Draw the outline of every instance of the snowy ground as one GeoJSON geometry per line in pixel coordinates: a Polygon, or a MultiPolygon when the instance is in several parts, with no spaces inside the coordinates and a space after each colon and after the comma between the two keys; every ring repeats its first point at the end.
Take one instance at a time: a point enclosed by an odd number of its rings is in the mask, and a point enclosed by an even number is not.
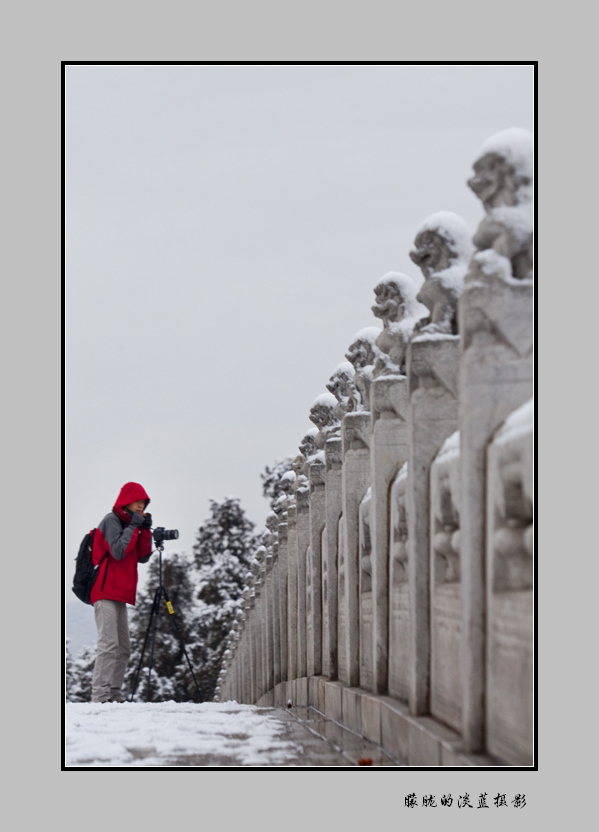
{"type": "Polygon", "coordinates": [[[119,704],[65,703],[65,767],[136,767],[176,765],[181,761],[181,765],[280,766],[296,757],[299,748],[284,737],[283,727],[274,710],[231,702],[225,703],[181,704],[170,701],[162,703],[125,703],[119,704]]]}

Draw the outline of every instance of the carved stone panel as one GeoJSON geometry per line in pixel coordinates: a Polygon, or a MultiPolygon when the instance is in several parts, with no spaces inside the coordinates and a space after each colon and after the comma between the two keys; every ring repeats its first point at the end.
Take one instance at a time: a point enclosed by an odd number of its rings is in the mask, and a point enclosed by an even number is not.
{"type": "Polygon", "coordinates": [[[330,653],[328,648],[330,637],[329,617],[327,613],[329,605],[329,585],[327,539],[327,532],[326,527],[322,529],[321,538],[322,570],[322,582],[321,586],[322,600],[322,608],[323,612],[322,617],[322,675],[330,678],[331,668],[330,657],[330,653]]]}
{"type": "Polygon", "coordinates": [[[533,483],[533,405],[532,399],[512,414],[498,432],[488,451],[487,546],[487,697],[486,714],[488,750],[512,765],[531,765],[533,761],[534,739],[534,678],[533,517],[534,488],[533,483]]]}
{"type": "Polygon", "coordinates": [[[402,467],[392,484],[390,504],[390,550],[389,573],[390,577],[389,628],[389,694],[405,702],[408,701],[410,685],[410,605],[408,563],[408,529],[406,503],[408,467],[406,462],[402,467]]]}
{"type": "Polygon", "coordinates": [[[461,645],[461,619],[462,615],[459,532],[459,435],[456,431],[446,442],[431,466],[431,519],[430,542],[431,574],[431,714],[460,733],[462,721],[461,645]]]}
{"type": "Polygon", "coordinates": [[[346,565],[344,519],[342,513],[339,518],[337,535],[338,543],[338,611],[337,672],[339,680],[345,684],[349,684],[348,634],[347,620],[346,565]]]}
{"type": "Polygon", "coordinates": [[[373,610],[372,549],[370,514],[372,492],[369,488],[359,507],[359,581],[360,603],[360,647],[359,651],[360,661],[360,687],[366,690],[373,690],[373,610]]]}

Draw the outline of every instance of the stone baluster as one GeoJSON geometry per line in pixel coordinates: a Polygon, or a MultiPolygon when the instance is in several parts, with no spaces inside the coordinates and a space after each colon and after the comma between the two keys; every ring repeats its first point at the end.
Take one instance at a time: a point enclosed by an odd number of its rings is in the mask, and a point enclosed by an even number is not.
{"type": "MultiPolygon", "coordinates": [[[[297,507],[295,501],[289,503],[286,514],[286,519],[288,547],[288,567],[287,608],[288,612],[287,627],[288,680],[298,679],[298,641],[297,636],[298,626],[298,558],[297,523],[297,507]]],[[[283,530],[279,525],[279,532],[282,536],[283,530]]]]}
{"type": "Polygon", "coordinates": [[[410,706],[413,714],[427,714],[430,709],[431,626],[430,614],[430,470],[433,460],[445,441],[458,428],[458,400],[460,351],[457,321],[457,308],[464,284],[464,278],[473,250],[469,228],[462,218],[450,212],[440,212],[427,218],[417,232],[411,258],[422,270],[424,282],[417,296],[425,305],[430,314],[417,323],[407,351],[407,366],[409,389],[408,445],[409,449],[408,513],[412,603],[412,654],[413,670],[410,706]]]}
{"type": "Polygon", "coordinates": [[[347,406],[349,410],[343,418],[341,425],[343,465],[342,470],[342,518],[343,539],[340,543],[339,604],[343,604],[343,610],[339,609],[339,650],[338,661],[339,679],[346,684],[357,687],[360,683],[359,645],[360,635],[360,590],[359,541],[360,505],[370,484],[370,393],[375,363],[380,353],[375,342],[381,332],[378,327],[367,327],[357,332],[345,356],[354,369],[347,406]]]}
{"type": "Polygon", "coordinates": [[[330,391],[319,396],[310,411],[310,419],[316,427],[316,432],[306,436],[301,448],[307,460],[302,472],[308,477],[309,489],[310,540],[309,579],[310,592],[308,597],[309,611],[307,618],[308,639],[307,644],[307,671],[310,676],[322,674],[323,660],[323,601],[322,596],[323,562],[322,540],[326,521],[325,502],[325,482],[326,474],[324,449],[328,438],[339,425],[339,420],[337,414],[338,400],[330,391]],[[312,439],[313,447],[308,446],[307,439],[312,439]]]}
{"type": "Polygon", "coordinates": [[[369,487],[359,506],[359,527],[358,531],[359,561],[358,577],[359,589],[359,675],[360,687],[369,690],[373,690],[373,669],[374,665],[373,648],[373,620],[374,616],[373,603],[371,513],[372,509],[372,488],[369,487]]]}
{"type": "Polygon", "coordinates": [[[462,478],[461,545],[463,595],[463,735],[466,748],[474,753],[485,749],[485,644],[486,622],[485,561],[486,453],[492,434],[512,411],[528,400],[533,394],[533,294],[532,267],[533,196],[532,189],[534,140],[528,131],[510,129],[491,137],[483,146],[468,184],[482,201],[486,214],[473,239],[476,251],[472,258],[459,304],[459,324],[461,348],[460,377],[460,451],[462,478]]]}
{"type": "Polygon", "coordinates": [[[515,766],[530,766],[534,759],[534,704],[532,694],[534,687],[534,598],[533,594],[534,416],[533,403],[531,399],[511,414],[496,434],[488,450],[487,534],[487,581],[486,719],[488,752],[515,766]]]}
{"type": "Polygon", "coordinates": [[[308,642],[308,676],[321,675],[323,664],[323,597],[322,593],[323,573],[323,536],[326,520],[326,490],[324,452],[320,457],[311,460],[309,466],[310,544],[311,598],[311,613],[309,617],[310,632],[308,642]]]}
{"type": "Polygon", "coordinates": [[[386,693],[388,688],[389,642],[389,546],[390,526],[389,509],[391,484],[407,457],[408,388],[405,371],[407,345],[415,325],[426,310],[416,299],[417,285],[409,276],[392,272],[384,276],[375,286],[375,303],[372,308],[373,313],[383,321],[383,327],[376,340],[377,351],[370,396],[370,408],[372,419],[372,435],[370,453],[372,494],[371,511],[373,606],[373,664],[371,684],[367,686],[376,693],[386,693]]]}
{"type": "Polygon", "coordinates": [[[264,635],[266,650],[267,671],[266,678],[266,691],[272,691],[274,687],[275,668],[274,647],[274,610],[273,587],[273,556],[271,552],[266,550],[264,557],[264,593],[265,597],[264,614],[264,622],[265,626],[264,635]]]}
{"type": "MultiPolygon", "coordinates": [[[[304,678],[307,674],[307,633],[306,610],[307,588],[306,576],[310,542],[310,495],[308,478],[300,473],[297,478],[295,490],[296,512],[297,568],[297,594],[295,600],[297,611],[297,629],[296,633],[297,653],[297,678],[304,678]]],[[[304,460],[303,456],[298,464],[302,466],[304,460]]]]}
{"type": "Polygon", "coordinates": [[[251,701],[255,702],[260,698],[262,669],[261,654],[260,629],[260,562],[255,556],[250,563],[250,571],[252,575],[250,587],[251,621],[250,633],[253,674],[252,683],[252,696],[251,701]]]}
{"type": "Polygon", "coordinates": [[[279,631],[280,653],[281,681],[290,680],[288,664],[288,542],[287,535],[288,531],[287,516],[285,514],[285,522],[279,522],[277,535],[278,539],[278,562],[279,566],[278,577],[279,609],[279,631]]]}
{"type": "Polygon", "coordinates": [[[281,682],[283,677],[282,664],[282,656],[281,605],[281,570],[282,566],[279,556],[279,538],[277,533],[278,519],[275,513],[271,512],[267,518],[266,523],[267,531],[264,538],[267,546],[272,554],[273,560],[272,594],[273,602],[272,620],[273,632],[274,680],[275,685],[281,682]]]}
{"type": "Polygon", "coordinates": [[[352,406],[351,402],[352,392],[355,388],[355,368],[348,360],[337,365],[326,385],[327,390],[335,397],[336,403],[333,407],[333,417],[327,427],[323,449],[325,494],[324,495],[324,527],[322,535],[322,616],[323,620],[322,633],[322,671],[330,680],[338,679],[338,593],[340,544],[339,527],[342,510],[342,455],[341,422],[352,406]]]}
{"type": "Polygon", "coordinates": [[[325,506],[326,520],[325,524],[326,544],[326,600],[323,604],[325,623],[323,629],[325,636],[323,652],[323,672],[328,674],[329,679],[334,680],[338,679],[338,620],[339,610],[338,601],[339,561],[341,541],[339,527],[342,511],[342,442],[341,437],[328,438],[325,447],[326,483],[325,496],[325,506]]]}

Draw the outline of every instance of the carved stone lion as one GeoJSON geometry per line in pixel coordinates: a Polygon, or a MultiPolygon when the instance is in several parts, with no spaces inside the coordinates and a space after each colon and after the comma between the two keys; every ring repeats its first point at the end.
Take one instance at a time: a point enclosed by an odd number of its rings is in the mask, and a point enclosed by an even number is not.
{"type": "Polygon", "coordinates": [[[309,418],[318,429],[314,439],[317,450],[323,450],[326,440],[334,428],[340,423],[335,411],[338,404],[337,400],[332,393],[327,392],[322,394],[317,398],[310,411],[309,418]]]}
{"type": "Polygon", "coordinates": [[[334,413],[338,421],[336,425],[332,428],[327,438],[340,435],[340,425],[346,413],[349,413],[351,406],[351,396],[356,372],[352,364],[347,361],[342,361],[334,370],[326,385],[327,390],[334,396],[337,402],[334,408],[334,413]]]}
{"type": "Polygon", "coordinates": [[[421,305],[417,298],[417,284],[409,277],[399,273],[388,273],[374,287],[376,302],[372,308],[373,314],[383,320],[383,329],[379,332],[375,343],[378,351],[375,361],[373,376],[396,374],[405,374],[405,361],[407,346],[417,321],[426,314],[426,308],[421,305]]]}
{"type": "Polygon", "coordinates": [[[494,135],[484,143],[479,157],[473,165],[474,175],[467,183],[482,202],[487,215],[480,224],[472,241],[477,249],[468,277],[468,281],[492,273],[521,280],[532,279],[533,267],[533,203],[534,137],[529,131],[513,128],[494,135]]]}
{"type": "Polygon", "coordinates": [[[368,410],[370,405],[370,387],[372,382],[375,362],[380,355],[380,351],[376,345],[376,341],[382,331],[376,327],[366,327],[357,333],[349,347],[345,357],[353,366],[355,372],[347,408],[351,411],[362,410],[368,410]]]}
{"type": "Polygon", "coordinates": [[[469,228],[461,217],[451,212],[439,212],[428,217],[418,231],[414,241],[415,248],[410,253],[411,260],[419,266],[425,279],[416,298],[428,308],[430,315],[420,320],[415,327],[415,331],[456,335],[458,331],[457,308],[459,298],[463,291],[464,279],[474,249],[469,228]]]}
{"type": "Polygon", "coordinates": [[[299,444],[299,450],[301,455],[307,460],[308,460],[318,452],[318,448],[316,443],[316,439],[318,432],[318,428],[313,428],[306,433],[299,444]]]}

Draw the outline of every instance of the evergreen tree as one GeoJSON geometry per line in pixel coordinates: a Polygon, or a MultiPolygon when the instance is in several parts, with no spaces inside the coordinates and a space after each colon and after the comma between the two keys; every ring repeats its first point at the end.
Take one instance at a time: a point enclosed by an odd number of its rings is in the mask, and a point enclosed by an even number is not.
{"type": "Polygon", "coordinates": [[[92,678],[96,655],[96,647],[85,647],[71,663],[71,678],[68,701],[73,702],[91,702],[92,682],[92,678]]]}
{"type": "MultiPolygon", "coordinates": [[[[176,702],[202,701],[198,693],[185,655],[185,651],[198,684],[203,656],[203,645],[200,639],[195,606],[195,585],[193,577],[194,563],[183,551],[176,551],[162,557],[162,582],[174,611],[172,615],[168,611],[163,596],[160,600],[153,654],[151,658],[152,629],[148,636],[136,690],[136,699],[155,702],[172,700],[176,702]],[[147,673],[152,657],[152,670],[147,673]]],[[[138,592],[136,604],[131,616],[130,629],[132,652],[127,671],[124,687],[127,694],[133,689],[148,628],[156,590],[160,582],[159,574],[160,564],[159,557],[155,555],[148,565],[147,589],[138,592]]]]}
{"type": "Polygon", "coordinates": [[[293,465],[294,459],[291,455],[281,460],[276,461],[272,467],[266,466],[264,471],[260,475],[262,482],[262,492],[264,497],[268,498],[272,510],[283,492],[281,486],[281,479],[284,474],[293,470],[293,465]]]}
{"type": "Polygon", "coordinates": [[[197,569],[198,591],[198,616],[199,632],[204,644],[204,662],[201,674],[201,684],[204,700],[212,700],[217,683],[227,639],[236,614],[242,603],[242,594],[247,582],[250,563],[259,545],[259,538],[253,534],[254,524],[247,519],[238,499],[229,496],[220,503],[211,499],[211,517],[200,527],[193,550],[197,569]]]}
{"type": "Polygon", "coordinates": [[[71,698],[73,685],[73,674],[72,659],[69,648],[69,639],[66,637],[65,644],[65,701],[68,702],[73,700],[71,698]]]}

